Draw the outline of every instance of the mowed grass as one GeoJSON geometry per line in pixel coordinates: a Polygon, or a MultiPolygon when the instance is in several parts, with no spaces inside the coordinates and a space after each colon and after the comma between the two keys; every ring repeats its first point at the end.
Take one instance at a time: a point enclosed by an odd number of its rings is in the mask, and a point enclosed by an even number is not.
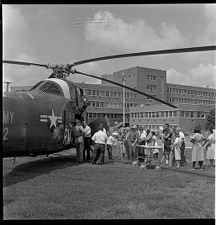
{"type": "MultiPolygon", "coordinates": [[[[178,169],[168,170],[170,169],[155,170],[151,169],[143,170],[124,161],[118,161],[116,156],[112,162],[105,158],[105,164],[101,166],[97,165],[93,166],[89,163],[79,164],[75,162],[74,156],[62,154],[57,155],[53,155],[48,158],[42,156],[35,158],[19,158],[14,166],[11,159],[4,159],[3,164],[3,218],[6,219],[167,219],[190,218],[215,218],[215,188],[214,169],[209,167],[207,162],[204,171],[199,171],[191,172],[191,165],[178,169]]],[[[190,152],[186,150],[186,154],[189,157],[190,152]]]]}

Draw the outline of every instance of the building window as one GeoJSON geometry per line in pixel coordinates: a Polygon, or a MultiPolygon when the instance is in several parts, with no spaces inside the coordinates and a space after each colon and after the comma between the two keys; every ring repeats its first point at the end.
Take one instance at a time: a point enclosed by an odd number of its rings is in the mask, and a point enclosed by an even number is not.
{"type": "Polygon", "coordinates": [[[145,118],[148,118],[148,112],[145,112],[145,118]]]}
{"type": "Polygon", "coordinates": [[[168,119],[168,111],[166,111],[166,116],[168,119]]]}
{"type": "Polygon", "coordinates": [[[151,112],[149,112],[149,118],[151,118],[151,112]]]}
{"type": "Polygon", "coordinates": [[[156,118],[159,118],[159,112],[156,112],[156,118]]]}
{"type": "Polygon", "coordinates": [[[110,92],[110,97],[117,98],[117,92],[110,92]]]}
{"type": "Polygon", "coordinates": [[[83,93],[84,95],[88,95],[88,90],[87,89],[83,89],[83,93]]]}
{"type": "Polygon", "coordinates": [[[92,90],[92,95],[95,96],[96,96],[96,90],[92,90]]]}
{"type": "Polygon", "coordinates": [[[100,105],[98,106],[103,108],[104,106],[105,108],[105,102],[99,102],[100,105]]]}
{"type": "Polygon", "coordinates": [[[118,103],[118,108],[123,108],[123,103],[118,103]]]}
{"type": "Polygon", "coordinates": [[[92,107],[95,107],[96,105],[95,101],[92,101],[92,107]]]}
{"type": "Polygon", "coordinates": [[[201,113],[199,112],[197,112],[197,117],[200,118],[201,117],[201,113]]]}
{"type": "Polygon", "coordinates": [[[190,112],[190,117],[193,118],[194,116],[193,112],[190,112]]]}
{"type": "Polygon", "coordinates": [[[189,113],[190,112],[186,111],[186,115],[184,116],[189,117],[189,113]]]}
{"type": "Polygon", "coordinates": [[[172,118],[172,111],[169,111],[169,117],[172,118]]]}
{"type": "Polygon", "coordinates": [[[89,118],[92,118],[93,117],[92,113],[89,113],[89,118]]]}
{"type": "Polygon", "coordinates": [[[161,117],[164,117],[164,113],[165,112],[161,111],[161,117]]]}
{"type": "Polygon", "coordinates": [[[155,118],[155,112],[152,112],[152,118],[155,118]]]}
{"type": "Polygon", "coordinates": [[[103,97],[109,97],[109,91],[100,91],[100,96],[103,97]]]}
{"type": "Polygon", "coordinates": [[[141,118],[143,118],[143,112],[140,113],[141,118]]]}
{"type": "Polygon", "coordinates": [[[181,111],[181,117],[184,117],[184,111],[181,111]]]}
{"type": "Polygon", "coordinates": [[[173,117],[177,117],[177,111],[173,111],[173,117]]]}

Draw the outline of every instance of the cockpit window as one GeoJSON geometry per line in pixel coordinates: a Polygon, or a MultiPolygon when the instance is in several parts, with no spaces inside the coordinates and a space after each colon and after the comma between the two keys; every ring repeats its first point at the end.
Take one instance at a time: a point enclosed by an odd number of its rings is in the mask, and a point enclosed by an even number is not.
{"type": "Polygon", "coordinates": [[[44,83],[39,89],[45,93],[47,93],[56,95],[63,96],[64,98],[64,94],[63,94],[61,89],[58,85],[53,82],[47,81],[49,82],[44,83]]]}

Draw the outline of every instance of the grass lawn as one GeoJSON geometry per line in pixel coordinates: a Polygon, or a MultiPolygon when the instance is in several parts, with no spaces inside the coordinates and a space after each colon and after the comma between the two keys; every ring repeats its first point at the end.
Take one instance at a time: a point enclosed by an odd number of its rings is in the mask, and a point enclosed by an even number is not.
{"type": "Polygon", "coordinates": [[[63,152],[49,157],[41,156],[34,158],[17,158],[17,162],[14,166],[10,157],[3,160],[3,218],[6,219],[167,219],[190,218],[215,218],[215,187],[214,168],[210,168],[208,162],[206,162],[204,171],[197,170],[192,173],[190,162],[190,150],[187,150],[188,165],[179,169],[142,170],[137,166],[133,166],[125,161],[119,161],[115,158],[112,162],[105,158],[105,164],[101,166],[88,163],[79,164],[75,162],[75,157],[63,152]]]}

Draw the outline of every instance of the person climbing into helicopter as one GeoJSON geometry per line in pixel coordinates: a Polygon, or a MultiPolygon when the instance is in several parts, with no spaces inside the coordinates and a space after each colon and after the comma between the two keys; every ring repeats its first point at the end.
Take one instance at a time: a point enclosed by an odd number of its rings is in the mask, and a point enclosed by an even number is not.
{"type": "Polygon", "coordinates": [[[75,146],[76,146],[76,161],[81,162],[83,162],[83,158],[84,142],[84,135],[85,131],[80,120],[78,119],[75,120],[75,125],[73,130],[75,146]]]}

